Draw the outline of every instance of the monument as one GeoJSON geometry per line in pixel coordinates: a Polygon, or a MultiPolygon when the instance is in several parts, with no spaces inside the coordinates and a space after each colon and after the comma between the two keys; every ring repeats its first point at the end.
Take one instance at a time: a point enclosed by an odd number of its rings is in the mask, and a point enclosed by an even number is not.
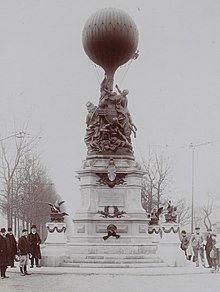
{"type": "MultiPolygon", "coordinates": [[[[82,39],[85,52],[92,61],[104,69],[103,79],[100,85],[100,93],[95,104],[89,100],[86,104],[88,112],[85,118],[85,143],[87,147],[87,154],[81,168],[77,173],[80,184],[80,193],[81,205],[73,220],[73,232],[69,239],[65,235],[66,226],[63,215],[68,215],[60,210],[63,201],[51,205],[51,222],[47,223],[48,235],[43,252],[43,261],[46,265],[80,267],[138,267],[171,266],[182,265],[183,255],[179,249],[179,241],[178,236],[179,226],[176,222],[176,208],[169,202],[165,216],[166,222],[159,224],[159,217],[164,209],[154,210],[148,216],[141,203],[142,180],[145,173],[135,159],[132,141],[132,136],[136,137],[137,129],[132,119],[128,104],[129,89],[120,89],[114,79],[116,70],[122,65],[138,56],[138,30],[132,18],[125,12],[119,9],[107,8],[98,11],[89,17],[83,29],[82,39]],[[169,257],[174,249],[177,256],[169,257]]],[[[135,92],[131,98],[135,98],[135,92]]]]}
{"type": "Polygon", "coordinates": [[[130,114],[128,103],[129,89],[120,89],[114,79],[117,68],[132,59],[137,58],[138,30],[132,18],[124,11],[113,8],[104,8],[91,15],[85,24],[82,35],[83,46],[86,54],[93,62],[103,68],[104,74],[100,87],[100,94],[97,98],[97,105],[89,100],[86,105],[87,109],[85,141],[87,148],[87,155],[81,169],[77,172],[80,184],[81,208],[76,212],[74,220],[74,233],[67,245],[67,252],[69,256],[65,262],[67,266],[87,266],[91,265],[98,266],[151,266],[162,261],[156,256],[157,244],[152,243],[151,237],[148,233],[148,225],[149,219],[141,204],[141,195],[142,179],[144,172],[135,159],[132,143],[132,134],[135,138],[137,129],[130,114]]]}

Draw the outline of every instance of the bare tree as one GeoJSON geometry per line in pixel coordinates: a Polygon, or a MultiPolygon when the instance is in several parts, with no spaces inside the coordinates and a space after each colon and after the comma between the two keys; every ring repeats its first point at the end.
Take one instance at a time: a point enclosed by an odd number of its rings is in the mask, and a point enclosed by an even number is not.
{"type": "Polygon", "coordinates": [[[194,219],[195,225],[196,226],[200,227],[203,226],[207,229],[206,230],[211,228],[212,226],[212,224],[210,216],[212,215],[213,211],[213,200],[211,200],[209,199],[206,205],[202,206],[196,208],[195,213],[194,219]]]}
{"type": "Polygon", "coordinates": [[[39,157],[36,153],[37,137],[32,138],[28,137],[24,133],[18,137],[14,136],[14,143],[9,145],[6,143],[1,143],[1,166],[0,176],[2,188],[1,192],[0,205],[2,210],[7,216],[8,226],[13,226],[15,231],[19,232],[19,226],[28,227],[35,222],[40,228],[43,233],[45,223],[49,220],[49,209],[46,203],[48,201],[54,201],[58,196],[53,185],[47,175],[45,168],[42,167],[39,157]]]}
{"type": "Polygon", "coordinates": [[[26,134],[23,130],[22,132],[14,135],[14,143],[9,145],[12,147],[6,147],[5,141],[0,143],[1,151],[1,162],[0,177],[3,187],[1,191],[1,204],[3,211],[7,214],[7,218],[8,226],[12,226],[13,214],[13,204],[15,195],[17,191],[15,183],[15,178],[16,172],[19,167],[19,164],[23,156],[30,151],[31,148],[35,146],[36,141],[36,137],[34,138],[27,139],[26,134]]]}
{"type": "Polygon", "coordinates": [[[190,211],[191,209],[189,205],[187,203],[185,199],[181,199],[177,201],[175,205],[176,205],[177,209],[177,222],[181,224],[181,226],[185,226],[189,224],[191,219],[191,215],[190,211]]]}
{"type": "Polygon", "coordinates": [[[58,197],[53,184],[48,177],[46,170],[41,164],[39,159],[36,155],[32,154],[33,155],[27,154],[21,163],[21,170],[19,174],[20,177],[19,180],[21,182],[18,196],[17,205],[18,215],[17,220],[21,221],[23,226],[27,227],[33,224],[37,224],[40,229],[43,232],[46,221],[47,222],[50,220],[49,211],[50,210],[46,202],[55,201],[58,197]]]}
{"type": "Polygon", "coordinates": [[[153,208],[158,208],[162,202],[162,196],[168,195],[168,187],[170,180],[169,176],[171,171],[168,159],[165,159],[163,155],[158,156],[156,153],[152,156],[151,156],[147,162],[143,160],[142,164],[144,169],[146,173],[144,176],[142,188],[142,205],[145,210],[150,213],[153,208]]]}

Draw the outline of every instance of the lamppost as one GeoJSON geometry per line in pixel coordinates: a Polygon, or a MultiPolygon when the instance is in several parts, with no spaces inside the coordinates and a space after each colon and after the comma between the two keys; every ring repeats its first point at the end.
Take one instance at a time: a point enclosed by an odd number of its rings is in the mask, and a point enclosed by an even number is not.
{"type": "Polygon", "coordinates": [[[191,195],[191,233],[193,233],[194,229],[194,188],[195,172],[195,151],[196,147],[203,146],[210,144],[212,142],[203,142],[205,143],[196,144],[190,143],[189,147],[192,148],[192,178],[191,195]]]}

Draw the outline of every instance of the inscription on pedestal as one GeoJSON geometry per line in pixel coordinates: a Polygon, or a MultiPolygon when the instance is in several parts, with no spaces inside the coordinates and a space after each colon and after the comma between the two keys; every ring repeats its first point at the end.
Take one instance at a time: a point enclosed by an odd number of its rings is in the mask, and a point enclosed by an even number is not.
{"type": "MultiPolygon", "coordinates": [[[[96,225],[96,233],[105,233],[107,229],[108,224],[100,224],[96,225]]],[[[120,233],[128,233],[128,225],[118,225],[117,223],[117,232],[120,233]]]]}
{"type": "Polygon", "coordinates": [[[124,207],[125,203],[125,195],[123,191],[121,190],[102,190],[98,191],[98,205],[101,206],[113,206],[124,207]]]}

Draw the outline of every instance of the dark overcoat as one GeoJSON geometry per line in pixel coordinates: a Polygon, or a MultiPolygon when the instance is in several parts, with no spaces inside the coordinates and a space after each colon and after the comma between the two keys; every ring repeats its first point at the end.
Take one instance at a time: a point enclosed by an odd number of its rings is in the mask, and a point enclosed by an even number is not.
{"type": "Polygon", "coordinates": [[[28,235],[28,239],[30,247],[30,251],[32,255],[32,257],[41,259],[41,254],[40,247],[41,241],[40,237],[38,233],[32,234],[34,233],[31,233],[28,235]]]}
{"type": "Polygon", "coordinates": [[[23,235],[23,236],[20,237],[18,241],[18,249],[19,255],[28,255],[30,252],[30,248],[29,243],[27,237],[23,235]]]}
{"type": "Polygon", "coordinates": [[[4,236],[0,235],[0,266],[8,266],[9,264],[9,242],[7,237],[2,237],[4,236]]]}
{"type": "Polygon", "coordinates": [[[9,239],[9,243],[10,249],[9,251],[12,256],[16,255],[17,253],[17,243],[15,238],[13,234],[9,234],[9,233],[5,236],[9,239]]]}
{"type": "Polygon", "coordinates": [[[209,252],[210,252],[212,248],[212,239],[211,235],[209,235],[206,237],[206,241],[205,250],[209,252]]]}

